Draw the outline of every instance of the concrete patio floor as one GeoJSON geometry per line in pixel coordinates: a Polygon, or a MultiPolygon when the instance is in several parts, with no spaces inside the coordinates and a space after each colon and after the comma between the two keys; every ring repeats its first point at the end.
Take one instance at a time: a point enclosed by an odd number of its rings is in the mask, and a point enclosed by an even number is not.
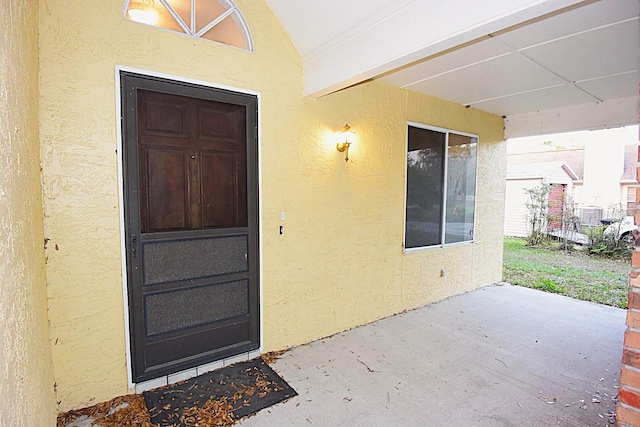
{"type": "Polygon", "coordinates": [[[537,426],[608,426],[615,407],[625,326],[625,310],[590,303],[507,284],[480,289],[289,350],[272,366],[300,395],[289,401],[264,410],[242,422],[242,427],[263,426],[537,426]]]}

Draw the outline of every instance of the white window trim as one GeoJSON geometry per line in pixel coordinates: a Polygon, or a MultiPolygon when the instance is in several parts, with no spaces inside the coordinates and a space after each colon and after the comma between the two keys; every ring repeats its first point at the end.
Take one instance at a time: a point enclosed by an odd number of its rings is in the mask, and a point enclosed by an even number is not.
{"type": "Polygon", "coordinates": [[[409,254],[472,244],[475,242],[476,235],[475,231],[477,222],[477,192],[480,139],[478,135],[446,128],[439,127],[411,121],[407,121],[405,149],[405,156],[408,152],[408,136],[409,126],[438,132],[445,133],[444,165],[443,194],[442,218],[441,231],[441,244],[411,248],[406,248],[406,226],[408,171],[407,160],[405,159],[405,165],[404,202],[403,241],[403,250],[404,254],[409,254]],[[446,223],[446,196],[448,176],[448,146],[450,133],[467,137],[476,138],[477,142],[476,163],[475,177],[476,189],[474,199],[474,207],[473,238],[467,241],[450,243],[445,243],[446,223]]]}

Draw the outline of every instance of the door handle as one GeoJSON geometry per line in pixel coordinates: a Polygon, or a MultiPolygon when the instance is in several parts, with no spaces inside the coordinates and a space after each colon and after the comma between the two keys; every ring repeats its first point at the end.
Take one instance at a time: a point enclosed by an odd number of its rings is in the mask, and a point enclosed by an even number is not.
{"type": "Polygon", "coordinates": [[[131,252],[134,259],[137,257],[137,236],[135,235],[133,235],[131,239],[131,252]]]}

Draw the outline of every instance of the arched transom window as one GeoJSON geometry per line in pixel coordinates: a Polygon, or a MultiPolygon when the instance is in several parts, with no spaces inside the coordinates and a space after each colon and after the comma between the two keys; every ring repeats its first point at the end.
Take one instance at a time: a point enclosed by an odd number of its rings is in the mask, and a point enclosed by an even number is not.
{"type": "Polygon", "coordinates": [[[249,51],[253,51],[253,44],[250,32],[242,13],[232,0],[125,0],[124,9],[125,18],[131,20],[158,27],[195,37],[213,41],[237,47],[249,51]]]}

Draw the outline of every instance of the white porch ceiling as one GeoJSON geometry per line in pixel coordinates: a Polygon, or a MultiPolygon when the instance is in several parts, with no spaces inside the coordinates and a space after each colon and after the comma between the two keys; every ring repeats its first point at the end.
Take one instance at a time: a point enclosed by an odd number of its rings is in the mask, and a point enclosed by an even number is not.
{"type": "Polygon", "coordinates": [[[302,56],[305,75],[305,95],[320,96],[370,78],[378,79],[394,85],[463,104],[506,117],[506,132],[508,137],[627,125],[638,123],[638,96],[640,44],[639,0],[511,0],[507,1],[483,0],[351,0],[347,2],[340,0],[267,0],[302,56]]]}

